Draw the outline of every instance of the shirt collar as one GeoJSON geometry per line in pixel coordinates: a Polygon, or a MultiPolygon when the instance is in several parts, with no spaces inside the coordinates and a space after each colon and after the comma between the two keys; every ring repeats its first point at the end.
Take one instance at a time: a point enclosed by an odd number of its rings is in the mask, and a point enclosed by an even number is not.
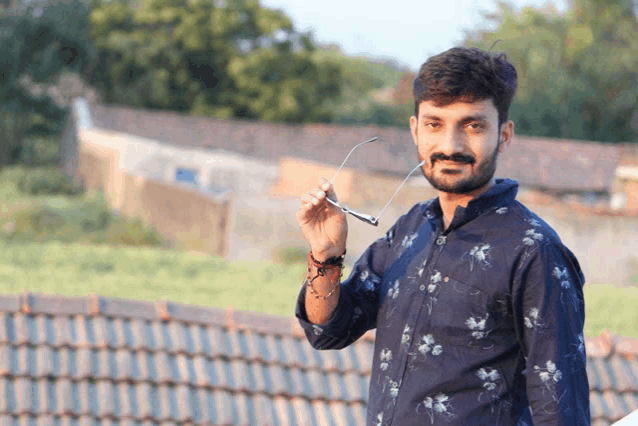
{"type": "MultiPolygon", "coordinates": [[[[454,217],[447,231],[457,228],[481,215],[489,209],[507,205],[514,201],[518,190],[518,184],[517,180],[497,178],[492,186],[489,190],[470,201],[466,207],[458,206],[455,211],[454,217]]],[[[442,213],[439,198],[437,197],[426,204],[423,215],[430,219],[434,219],[438,221],[442,224],[442,213]]]]}

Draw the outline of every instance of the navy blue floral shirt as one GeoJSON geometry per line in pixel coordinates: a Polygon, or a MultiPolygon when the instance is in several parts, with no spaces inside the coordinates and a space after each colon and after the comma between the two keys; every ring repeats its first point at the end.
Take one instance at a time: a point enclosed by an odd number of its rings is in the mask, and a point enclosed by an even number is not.
{"type": "Polygon", "coordinates": [[[384,237],[372,243],[355,264],[349,277],[342,282],[339,303],[325,324],[310,324],[305,311],[305,282],[298,297],[296,314],[312,346],[317,349],[341,349],[354,342],[368,330],[377,328],[367,411],[367,424],[376,426],[401,425],[590,425],[589,391],[583,330],[584,320],[583,275],[577,260],[550,226],[516,200],[518,182],[508,179],[498,179],[488,191],[470,202],[466,208],[458,207],[449,228],[444,232],[442,214],[438,198],[416,205],[390,228],[384,237]]]}

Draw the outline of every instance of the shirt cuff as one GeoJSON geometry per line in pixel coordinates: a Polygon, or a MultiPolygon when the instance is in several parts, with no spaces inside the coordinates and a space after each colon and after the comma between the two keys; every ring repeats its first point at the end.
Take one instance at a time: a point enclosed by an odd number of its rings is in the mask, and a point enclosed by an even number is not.
{"type": "Polygon", "coordinates": [[[344,332],[351,320],[352,314],[350,307],[348,292],[341,287],[339,293],[339,300],[337,305],[324,324],[313,324],[308,319],[305,306],[305,298],[307,283],[307,279],[302,286],[297,301],[295,315],[299,321],[301,327],[305,330],[308,337],[315,336],[325,335],[332,338],[337,339],[343,336],[344,332]]]}

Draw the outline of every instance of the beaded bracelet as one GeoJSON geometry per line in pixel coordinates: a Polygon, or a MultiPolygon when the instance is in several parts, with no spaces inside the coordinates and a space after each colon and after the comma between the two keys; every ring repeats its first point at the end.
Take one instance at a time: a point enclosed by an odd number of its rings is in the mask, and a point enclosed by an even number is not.
{"type": "Polygon", "coordinates": [[[344,267],[343,263],[345,256],[345,250],[344,254],[338,257],[332,257],[323,262],[319,262],[312,256],[312,252],[309,251],[307,260],[308,262],[308,267],[307,271],[308,287],[316,299],[321,298],[325,301],[329,297],[336,291],[340,284],[339,279],[342,274],[341,272],[344,267]],[[325,296],[320,295],[315,289],[312,282],[319,276],[328,276],[330,280],[336,282],[332,290],[325,296]],[[317,267],[317,275],[310,279],[311,266],[317,267]]]}

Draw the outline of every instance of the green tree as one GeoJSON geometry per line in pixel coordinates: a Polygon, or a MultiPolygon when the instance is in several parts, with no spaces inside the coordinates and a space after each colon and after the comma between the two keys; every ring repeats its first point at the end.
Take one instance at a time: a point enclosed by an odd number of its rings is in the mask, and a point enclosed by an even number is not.
{"type": "Polygon", "coordinates": [[[561,15],[553,8],[537,9],[527,6],[518,15],[507,3],[499,3],[497,13],[486,16],[497,24],[494,30],[480,30],[467,34],[465,44],[488,49],[498,40],[494,49],[506,52],[518,70],[519,88],[509,116],[515,121],[518,133],[539,136],[617,142],[631,141],[638,139],[638,23],[635,4],[628,0],[574,0],[566,14],[561,15]]]}
{"type": "Polygon", "coordinates": [[[0,15],[0,165],[24,161],[28,162],[31,157],[28,151],[30,138],[37,136],[47,136],[56,135],[61,132],[68,113],[68,109],[57,105],[46,92],[38,93],[31,92],[28,82],[45,83],[51,82],[63,71],[79,71],[90,61],[90,45],[88,41],[88,8],[77,0],[71,0],[65,3],[59,2],[45,7],[39,10],[27,9],[22,13],[11,15],[0,15]]]}
{"type": "Polygon", "coordinates": [[[289,18],[281,12],[262,7],[257,0],[230,0],[222,1],[200,0],[141,0],[135,4],[128,1],[95,0],[90,19],[92,27],[91,36],[98,50],[98,60],[87,71],[87,78],[101,90],[107,102],[150,108],[174,110],[224,118],[231,117],[293,122],[330,120],[330,111],[323,106],[339,94],[340,68],[316,63],[311,57],[314,46],[310,36],[296,32],[289,18]]]}

